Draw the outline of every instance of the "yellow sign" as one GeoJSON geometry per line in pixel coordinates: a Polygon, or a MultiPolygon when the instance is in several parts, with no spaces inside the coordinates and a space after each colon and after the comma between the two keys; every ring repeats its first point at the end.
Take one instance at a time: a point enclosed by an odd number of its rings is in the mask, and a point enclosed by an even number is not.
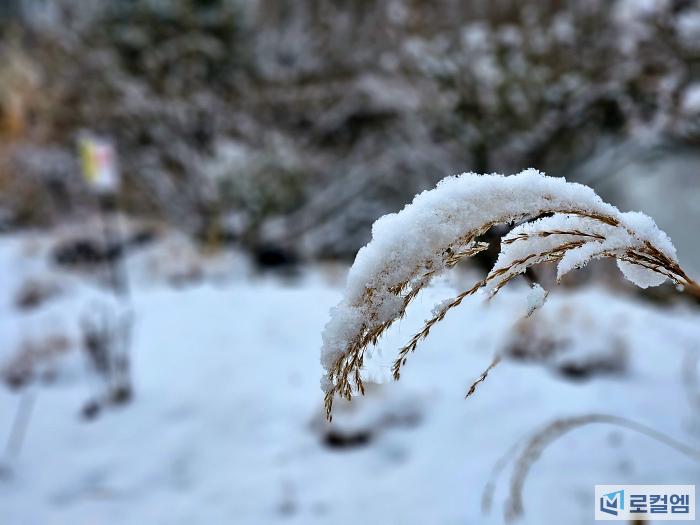
{"type": "Polygon", "coordinates": [[[84,137],[79,140],[78,147],[82,172],[83,176],[87,183],[97,191],[106,193],[115,191],[119,184],[119,177],[116,165],[116,154],[112,144],[104,140],[91,137],[84,137]]]}

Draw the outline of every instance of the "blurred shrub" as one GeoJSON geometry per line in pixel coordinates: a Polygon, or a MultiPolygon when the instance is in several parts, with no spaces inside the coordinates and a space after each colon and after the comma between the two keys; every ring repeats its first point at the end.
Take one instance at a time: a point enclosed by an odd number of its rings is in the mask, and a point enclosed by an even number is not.
{"type": "Polygon", "coordinates": [[[126,203],[134,211],[163,215],[181,226],[196,228],[199,216],[214,197],[213,189],[201,175],[201,160],[211,155],[214,139],[231,132],[227,120],[233,81],[239,70],[238,45],[241,24],[236,7],[222,1],[171,0],[166,2],[152,1],[100,2],[101,6],[86,21],[79,16],[80,3],[63,2],[63,7],[52,24],[42,26],[36,37],[46,45],[38,51],[49,85],[60,92],[60,101],[50,116],[56,141],[69,142],[83,129],[110,136],[117,144],[125,182],[126,203]]]}
{"type": "Polygon", "coordinates": [[[40,91],[48,100],[23,135],[29,143],[70,152],[76,135],[85,128],[115,138],[126,179],[125,202],[132,212],[160,215],[191,232],[200,232],[234,212],[246,226],[245,237],[270,236],[281,242],[294,242],[312,255],[347,257],[367,240],[370,223],[379,215],[399,209],[406,201],[447,174],[466,170],[514,172],[531,165],[561,175],[608,141],[660,139],[696,144],[700,136],[700,8],[692,2],[493,0],[384,1],[260,0],[245,2],[234,0],[57,1],[48,3],[24,0],[24,51],[40,74],[40,91]],[[224,152],[235,143],[242,156],[232,159],[224,152]]]}
{"type": "Polygon", "coordinates": [[[47,335],[43,337],[36,337],[23,341],[11,358],[0,363],[0,380],[12,388],[20,388],[37,379],[49,382],[60,374],[61,362],[71,351],[71,340],[64,335],[57,333],[47,335]]]}

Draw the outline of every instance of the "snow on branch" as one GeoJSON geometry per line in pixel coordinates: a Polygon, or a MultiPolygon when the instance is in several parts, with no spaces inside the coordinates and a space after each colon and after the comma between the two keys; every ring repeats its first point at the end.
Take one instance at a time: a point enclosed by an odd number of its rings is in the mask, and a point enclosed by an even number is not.
{"type": "Polygon", "coordinates": [[[488,247],[479,237],[496,224],[522,222],[501,240],[501,252],[493,268],[485,278],[438,308],[420,331],[400,350],[393,367],[393,376],[397,380],[408,355],[450,309],[458,306],[465,297],[481,290],[490,295],[534,264],[547,261],[558,262],[558,277],[597,258],[613,257],[626,278],[642,288],[659,285],[667,279],[697,292],[699,288],[683,271],[677,261],[675,249],[668,236],[645,214],[634,212],[623,213],[602,200],[590,187],[545,175],[532,168],[513,176],[466,174],[444,179],[432,190],[420,193],[402,211],[379,218],[372,228],[372,240],[359,251],[349,274],[344,298],[331,312],[331,318],[324,330],[321,361],[325,371],[322,381],[327,418],[331,417],[332,404],[335,394],[350,400],[354,392],[364,393],[361,371],[366,349],[375,344],[392,323],[403,316],[409,304],[433,277],[488,247]]]}

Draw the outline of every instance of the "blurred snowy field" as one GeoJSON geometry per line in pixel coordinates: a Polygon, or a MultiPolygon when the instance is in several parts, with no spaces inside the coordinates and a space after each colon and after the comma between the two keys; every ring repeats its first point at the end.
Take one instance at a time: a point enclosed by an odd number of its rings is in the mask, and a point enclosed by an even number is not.
{"type": "MultiPolygon", "coordinates": [[[[95,388],[76,344],[81,314],[107,296],[81,276],[59,273],[49,266],[43,241],[14,236],[0,238],[0,367],[9,361],[26,338],[41,338],[58,331],[69,339],[69,349],[56,366],[52,381],[37,381],[18,391],[0,387],[0,447],[4,445],[23,396],[31,396],[35,404],[20,453],[4,455],[0,480],[0,524],[327,524],[381,523],[392,524],[469,524],[502,523],[510,473],[507,468],[498,484],[491,514],[482,514],[481,496],[495,463],[516,443],[556,418],[595,413],[614,414],[636,420],[700,450],[700,412],[682,378],[691,354],[700,351],[700,314],[686,306],[655,306],[591,285],[573,292],[556,288],[531,322],[543,317],[569,335],[576,352],[597,351],[601,341],[613,341],[626,355],[624,370],[573,382],[552,368],[507,360],[497,367],[469,400],[463,400],[467,387],[511,339],[527,308],[527,287],[511,286],[489,303],[474,297],[448,316],[410,358],[399,383],[389,382],[391,359],[437,302],[454,294],[453,281],[443,281],[420,296],[407,317],[386,336],[368,364],[368,377],[381,384],[349,408],[339,405],[332,428],[323,423],[319,354],[321,331],[342,291],[342,270],[314,267],[293,278],[257,275],[240,258],[212,259],[202,266],[201,277],[174,287],[162,276],[190,272],[177,266],[183,260],[199,265],[196,255],[155,248],[129,258],[135,323],[132,356],[134,399],[130,404],[103,413],[92,422],[80,419],[80,408],[95,388]],[[12,302],[20,285],[28,278],[55,280],[61,292],[36,309],[20,312],[12,302]],[[575,327],[557,312],[570,312],[582,322],[575,327]]],[[[690,459],[647,437],[604,425],[590,425],[566,435],[547,449],[524,485],[525,523],[593,523],[593,484],[700,484],[700,467],[690,459]]]]}

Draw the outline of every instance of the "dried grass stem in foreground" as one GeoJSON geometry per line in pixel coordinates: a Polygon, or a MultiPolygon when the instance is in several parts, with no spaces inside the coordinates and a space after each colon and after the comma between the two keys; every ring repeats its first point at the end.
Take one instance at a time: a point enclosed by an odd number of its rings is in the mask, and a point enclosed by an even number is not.
{"type": "Polygon", "coordinates": [[[359,252],[349,275],[346,293],[340,304],[334,308],[323,335],[322,363],[325,370],[323,381],[326,416],[331,418],[333,400],[336,394],[349,400],[355,392],[365,392],[361,374],[366,352],[396,320],[403,317],[409,304],[434,277],[488,247],[477,239],[496,224],[521,223],[501,239],[500,257],[486,277],[442,306],[398,353],[392,368],[393,379],[399,379],[408,356],[446,314],[468,296],[482,290],[491,297],[505,285],[533,265],[549,261],[558,262],[558,278],[596,258],[614,258],[625,277],[641,287],[655,286],[669,280],[700,297],[700,287],[680,268],[672,242],[647,215],[633,212],[624,213],[603,201],[588,187],[543,175],[535,170],[528,170],[512,176],[466,174],[446,179],[433,190],[420,194],[400,212],[383,217],[374,224],[372,241],[359,252]]]}

